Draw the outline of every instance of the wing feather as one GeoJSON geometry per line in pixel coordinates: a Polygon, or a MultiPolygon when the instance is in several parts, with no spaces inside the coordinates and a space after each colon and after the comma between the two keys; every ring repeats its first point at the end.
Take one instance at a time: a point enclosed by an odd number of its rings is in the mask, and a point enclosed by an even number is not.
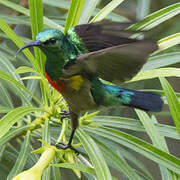
{"type": "Polygon", "coordinates": [[[64,71],[64,75],[66,76],[70,76],[76,74],[80,74],[84,73],[86,75],[90,77],[97,76],[107,81],[114,83],[118,83],[118,84],[130,79],[139,72],[143,65],[147,60],[147,57],[156,50],[158,49],[157,43],[149,41],[143,40],[142,40],[140,41],[139,41],[123,45],[116,46],[97,51],[85,54],[77,58],[77,59],[74,64],[70,66],[65,70],[64,71]]]}
{"type": "Polygon", "coordinates": [[[102,22],[98,22],[89,24],[82,24],[71,28],[67,33],[67,38],[71,41],[76,44],[77,43],[76,39],[72,35],[72,31],[75,32],[82,41],[85,46],[88,50],[90,52],[96,51],[107,48],[115,46],[129,43],[136,42],[136,39],[131,39],[130,36],[138,31],[129,31],[125,29],[132,23],[125,23],[106,21],[100,21],[102,22]]]}

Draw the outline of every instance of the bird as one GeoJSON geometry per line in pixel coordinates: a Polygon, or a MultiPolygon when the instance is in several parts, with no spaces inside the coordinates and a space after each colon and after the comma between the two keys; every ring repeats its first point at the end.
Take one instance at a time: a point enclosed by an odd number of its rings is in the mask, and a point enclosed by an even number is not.
{"type": "Polygon", "coordinates": [[[57,29],[46,29],[38,33],[35,40],[26,44],[17,51],[17,54],[26,48],[33,47],[39,47],[46,57],[45,68],[45,75],[51,86],[61,93],[68,104],[72,130],[68,143],[60,146],[63,149],[72,148],[72,141],[76,130],[79,124],[78,121],[79,117],[85,112],[91,111],[107,107],[127,106],[153,112],[159,112],[162,110],[163,102],[160,95],[152,92],[149,92],[127,89],[120,86],[123,82],[129,80],[138,73],[146,62],[149,55],[158,49],[158,46],[156,42],[149,40],[132,38],[132,35],[140,31],[126,30],[130,23],[115,22],[109,21],[102,21],[88,24],[82,24],[71,27],[65,34],[57,29]]]}

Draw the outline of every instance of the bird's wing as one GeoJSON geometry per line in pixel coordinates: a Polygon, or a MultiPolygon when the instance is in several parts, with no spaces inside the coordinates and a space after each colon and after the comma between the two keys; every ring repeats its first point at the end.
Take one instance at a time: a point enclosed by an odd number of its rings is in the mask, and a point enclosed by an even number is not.
{"type": "Polygon", "coordinates": [[[66,34],[66,38],[70,40],[70,41],[78,46],[79,46],[80,42],[82,42],[82,43],[88,51],[89,52],[97,51],[103,49],[108,48],[114,46],[130,43],[136,41],[136,39],[131,39],[130,36],[135,33],[137,33],[137,31],[130,31],[126,30],[127,27],[133,23],[125,23],[106,21],[100,21],[102,22],[97,22],[95,23],[78,25],[73,27],[68,30],[66,34]]]}
{"type": "Polygon", "coordinates": [[[94,52],[88,53],[78,57],[74,64],[70,65],[67,69],[63,70],[65,75],[70,76],[76,74],[80,74],[84,73],[86,75],[90,77],[97,76],[107,81],[114,83],[121,83],[127,80],[132,78],[134,75],[138,73],[138,72],[146,61],[148,56],[153,52],[158,49],[158,47],[156,43],[150,41],[143,40],[132,43],[123,45],[121,45],[112,47],[101,50],[94,52]]]}

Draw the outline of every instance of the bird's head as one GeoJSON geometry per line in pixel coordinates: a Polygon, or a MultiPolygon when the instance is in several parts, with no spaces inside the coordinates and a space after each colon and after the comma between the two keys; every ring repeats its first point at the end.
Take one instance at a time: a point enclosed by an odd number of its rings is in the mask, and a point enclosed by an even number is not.
{"type": "Polygon", "coordinates": [[[45,54],[49,52],[50,50],[53,54],[54,51],[60,50],[63,44],[64,38],[64,34],[60,31],[56,29],[47,29],[43,31],[38,33],[36,36],[36,40],[26,44],[17,51],[16,55],[22,51],[24,49],[29,47],[33,47],[36,46],[40,48],[45,54]]]}

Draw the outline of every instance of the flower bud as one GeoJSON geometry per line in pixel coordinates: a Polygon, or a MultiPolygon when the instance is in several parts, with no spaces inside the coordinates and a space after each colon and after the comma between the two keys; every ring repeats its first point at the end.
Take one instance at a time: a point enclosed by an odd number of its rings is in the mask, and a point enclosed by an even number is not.
{"type": "Polygon", "coordinates": [[[50,163],[53,159],[55,155],[55,147],[51,146],[46,147],[48,146],[44,147],[44,150],[40,158],[36,164],[34,166],[28,170],[22,172],[12,179],[13,180],[41,180],[41,177],[44,170],[50,163]]]}

